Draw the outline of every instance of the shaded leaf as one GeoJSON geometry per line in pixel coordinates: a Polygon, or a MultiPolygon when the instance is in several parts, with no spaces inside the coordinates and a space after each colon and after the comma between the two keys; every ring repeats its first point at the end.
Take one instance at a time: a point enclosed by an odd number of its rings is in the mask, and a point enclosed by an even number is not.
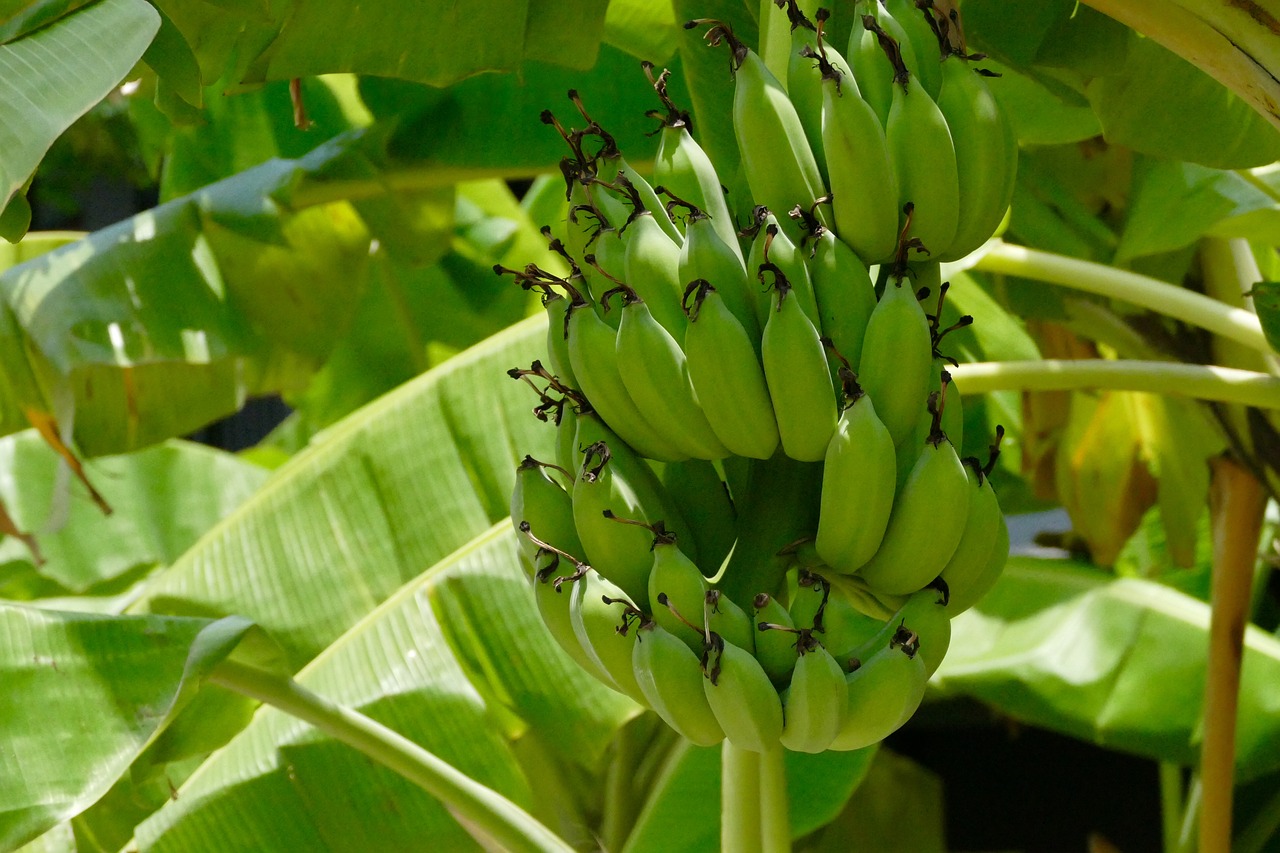
{"type": "MultiPolygon", "coordinates": [[[[952,648],[933,681],[945,692],[970,695],[1019,720],[1112,748],[1159,760],[1191,765],[1197,763],[1208,639],[1209,605],[1160,584],[1135,578],[1115,579],[1081,564],[1013,556],[1001,580],[981,603],[954,621],[952,648]]],[[[1242,781],[1280,769],[1280,641],[1253,626],[1246,630],[1237,739],[1237,773],[1242,781]]]]}
{"type": "Polygon", "coordinates": [[[1255,284],[1250,295],[1253,299],[1257,313],[1267,340],[1274,350],[1280,353],[1280,282],[1263,281],[1255,284]]]}
{"type": "Polygon", "coordinates": [[[23,700],[5,703],[0,712],[0,725],[6,733],[6,748],[0,755],[0,844],[7,849],[27,842],[83,810],[102,796],[199,688],[199,680],[246,640],[250,641],[240,654],[267,666],[274,662],[270,645],[245,619],[231,618],[217,621],[163,617],[108,617],[42,610],[0,602],[0,673],[7,688],[23,700]]]}
{"type": "Polygon", "coordinates": [[[863,782],[854,793],[847,806],[821,835],[812,849],[817,853],[832,853],[849,850],[909,850],[921,853],[942,853],[946,851],[944,810],[942,781],[933,773],[905,757],[886,749],[868,750],[873,756],[863,782]]]}
{"type": "MultiPolygon", "coordinates": [[[[0,149],[5,152],[0,171],[0,205],[6,205],[25,184],[56,137],[116,86],[140,58],[160,24],[157,14],[145,0],[99,0],[0,47],[0,75],[6,82],[0,93],[0,149]]],[[[44,12],[48,7],[40,6],[32,12],[44,12]]]]}

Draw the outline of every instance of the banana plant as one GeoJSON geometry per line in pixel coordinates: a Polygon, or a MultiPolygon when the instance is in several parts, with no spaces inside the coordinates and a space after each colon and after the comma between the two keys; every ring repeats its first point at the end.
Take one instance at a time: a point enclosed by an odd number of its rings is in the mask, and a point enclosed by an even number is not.
{"type": "Polygon", "coordinates": [[[205,3],[48,0],[0,20],[0,53],[16,83],[0,110],[25,131],[6,149],[0,403],[0,668],[13,688],[0,775],[0,847],[36,850],[412,848],[558,850],[946,849],[942,786],[908,751],[914,712],[962,737],[962,703],[1159,764],[1163,848],[1215,850],[1234,845],[1256,851],[1274,842],[1279,647],[1266,579],[1264,508],[1276,491],[1274,241],[1280,138],[1253,106],[1274,49],[1266,15],[1169,3],[1160,13],[1128,3],[1048,4],[1013,15],[1002,2],[849,4],[820,15],[816,2],[540,4],[487,0],[443,21],[437,9],[232,4],[237,22],[205,3]],[[87,235],[26,231],[84,150],[152,176],[159,205],[87,235]],[[836,176],[857,149],[821,119],[858,99],[883,126],[886,239],[856,241],[836,176]],[[266,442],[238,457],[177,439],[265,394],[283,394],[296,411],[266,442]],[[1057,504],[1069,513],[1073,559],[1009,558],[1006,516],[1057,504]],[[846,453],[875,456],[878,518],[850,544],[835,517],[863,519],[864,493],[835,490],[846,453]],[[755,218],[754,236],[738,238],[750,201],[814,201],[755,218]],[[835,310],[828,274],[863,288],[835,310]],[[742,399],[769,400],[767,418],[734,418],[742,399]],[[549,506],[511,495],[528,471],[549,506]],[[716,364],[745,392],[715,397],[716,364]],[[919,367],[909,381],[886,365],[906,352],[919,367]],[[581,542],[539,533],[557,515],[581,542]],[[341,52],[328,35],[340,17],[348,27],[341,52]],[[519,200],[500,179],[533,179],[519,200]],[[1211,133],[1166,117],[1203,115],[1211,133]],[[690,258],[696,234],[716,259],[690,258]]]}

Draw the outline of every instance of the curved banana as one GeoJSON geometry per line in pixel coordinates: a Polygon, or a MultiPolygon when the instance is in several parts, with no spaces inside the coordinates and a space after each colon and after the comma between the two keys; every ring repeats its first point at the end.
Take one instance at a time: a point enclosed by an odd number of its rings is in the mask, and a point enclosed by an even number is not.
{"type": "Polygon", "coordinates": [[[908,278],[890,279],[868,321],[857,371],[858,382],[874,403],[876,412],[897,445],[910,435],[927,400],[932,350],[929,323],[908,278]]]}
{"type": "Polygon", "coordinates": [[[898,640],[886,645],[861,663],[859,667],[846,676],[848,706],[845,721],[829,748],[844,751],[863,748],[879,742],[894,732],[912,716],[923,698],[927,681],[925,665],[910,641],[898,640]]]}
{"type": "Polygon", "coordinates": [[[954,606],[949,608],[953,615],[971,607],[984,597],[1000,578],[1009,555],[1010,543],[1007,523],[1002,513],[999,520],[995,539],[982,571],[968,582],[960,587],[960,595],[954,599],[954,606]]]}
{"type": "Polygon", "coordinates": [[[808,633],[802,632],[798,647],[799,655],[788,687],[782,697],[784,708],[784,726],[780,741],[783,746],[793,751],[811,753],[820,753],[828,748],[842,729],[848,712],[849,694],[844,671],[834,657],[808,633]]]}
{"type": "Polygon", "coordinates": [[[966,59],[954,53],[942,63],[942,88],[937,103],[947,122],[954,144],[959,184],[959,217],[957,230],[951,246],[937,255],[940,261],[956,260],[975,250],[988,240],[997,229],[1011,202],[1018,158],[1018,143],[1013,127],[978,71],[969,67],[966,59]]]}
{"type": "MultiPolygon", "coordinates": [[[[755,235],[748,256],[748,269],[759,283],[757,305],[761,328],[766,323],[773,306],[769,288],[764,287],[764,270],[777,267],[787,279],[805,314],[816,327],[820,320],[806,253],[779,227],[778,220],[768,208],[757,206],[753,211],[754,225],[747,231],[755,235]]],[[[802,219],[818,227],[817,219],[805,215],[802,219]]]]}
{"type": "MultiPolygon", "coordinates": [[[[668,95],[665,85],[670,73],[665,68],[655,80],[651,63],[645,61],[642,65],[666,111],[648,114],[663,120],[654,166],[655,192],[661,187],[704,212],[720,239],[737,258],[740,266],[744,261],[738,242],[735,225],[726,201],[722,182],[708,156],[693,138],[692,120],[688,112],[677,108],[668,95]]],[[[710,277],[696,274],[693,278],[710,277]]],[[[684,235],[688,239],[688,225],[684,235]]],[[[683,281],[692,280],[686,276],[683,281]]]]}
{"type": "MultiPolygon", "coordinates": [[[[868,265],[892,260],[897,243],[899,218],[898,202],[899,191],[882,122],[872,106],[863,97],[854,75],[842,74],[836,61],[838,54],[827,45],[818,55],[818,78],[820,82],[821,136],[830,168],[831,203],[836,232],[868,265]]],[[[846,355],[856,364],[856,358],[846,351],[846,355]]]]}
{"type": "Polygon", "coordinates": [[[679,268],[680,279],[686,286],[695,281],[707,281],[725,301],[726,305],[747,332],[752,341],[758,343],[761,326],[756,310],[756,297],[741,258],[735,236],[732,248],[723,241],[703,211],[680,199],[671,203],[685,206],[688,211],[685,242],[682,247],[679,268]]]}
{"type": "MultiPolygon", "coordinates": [[[[997,443],[993,447],[991,459],[985,468],[972,456],[964,461],[968,464],[969,494],[968,515],[960,542],[940,575],[952,592],[948,610],[953,616],[971,607],[987,590],[995,580],[989,567],[993,561],[993,552],[999,545],[1002,530],[1007,537],[1007,530],[997,498],[987,475],[993,468],[1003,430],[997,429],[997,443]]],[[[995,555],[995,559],[1001,559],[1007,552],[1007,541],[1003,553],[995,555]]]]}
{"type": "Polygon", "coordinates": [[[674,537],[660,533],[652,539],[652,568],[648,580],[647,599],[654,621],[700,655],[703,649],[706,635],[703,620],[703,608],[709,585],[705,577],[691,559],[680,550],[674,537]]]}
{"type": "Polygon", "coordinates": [[[688,372],[704,414],[720,442],[736,456],[768,460],[779,445],[779,433],[765,374],[748,333],[709,283],[703,280],[692,282],[686,296],[690,321],[684,338],[688,372]]]}
{"type": "MultiPolygon", "coordinates": [[[[559,467],[542,463],[527,454],[517,467],[516,482],[511,496],[510,509],[511,521],[519,534],[521,522],[527,522],[538,538],[572,554],[585,554],[574,524],[571,496],[562,485],[549,476],[544,469],[559,467]]],[[[540,547],[524,537],[518,537],[520,551],[527,568],[531,571],[540,547]]],[[[572,474],[560,469],[571,482],[572,474]]]]}
{"type": "Polygon", "coordinates": [[[850,376],[845,376],[849,402],[841,415],[825,454],[820,512],[815,544],[818,553],[829,566],[841,573],[852,573],[867,563],[880,547],[894,506],[896,472],[892,437],[877,415],[875,405],[850,376]]]}
{"type": "Polygon", "coordinates": [[[727,25],[717,21],[701,20],[689,24],[712,24],[706,38],[714,47],[725,41],[730,47],[735,75],[735,87],[732,117],[746,178],[754,200],[772,209],[785,211],[797,204],[807,207],[825,193],[818,166],[797,113],[783,86],[768,69],[759,56],[736,37],[727,25]]]}
{"type": "Polygon", "coordinates": [[[719,724],[733,745],[743,750],[763,752],[776,748],[783,731],[783,711],[779,696],[761,665],[751,653],[725,640],[718,634],[712,633],[710,638],[704,664],[704,693],[719,724]]]}
{"type": "Polygon", "coordinates": [[[925,444],[902,489],[895,497],[892,512],[880,547],[870,561],[856,572],[874,592],[893,595],[914,593],[937,577],[953,554],[963,533],[968,511],[969,487],[965,469],[954,449],[939,428],[940,414],[934,409],[934,432],[925,444]]]}
{"type": "Polygon", "coordinates": [[[904,37],[909,44],[914,61],[907,66],[919,79],[922,87],[931,98],[937,99],[942,85],[941,57],[939,39],[932,24],[929,10],[920,8],[916,0],[881,0],[886,14],[901,28],[901,34],[895,34],[901,43],[904,37]]]}
{"type": "Polygon", "coordinates": [[[774,275],[773,308],[764,329],[762,340],[763,367],[783,449],[788,457],[801,461],[819,461],[825,458],[826,450],[836,427],[837,415],[833,388],[823,347],[817,331],[795,299],[788,279],[776,266],[766,265],[774,275]]]}
{"type": "Polygon", "coordinates": [[[608,673],[615,689],[639,702],[644,702],[645,698],[635,678],[632,662],[635,640],[634,625],[643,619],[643,615],[620,588],[587,566],[571,583],[569,608],[570,620],[579,643],[595,663],[608,673]]]}
{"type": "Polygon", "coordinates": [[[647,420],[628,392],[620,371],[617,356],[617,332],[598,317],[587,302],[570,304],[568,323],[568,349],[573,372],[593,408],[625,442],[646,457],[667,461],[689,458],[689,454],[670,444],[647,420]]]}
{"type": "Polygon", "coordinates": [[[729,450],[719,441],[695,395],[685,355],[678,342],[653,317],[646,302],[627,287],[623,289],[622,319],[618,330],[616,350],[619,371],[628,393],[648,422],[652,424],[666,442],[688,456],[700,459],[718,459],[730,455],[729,450]]]}
{"type": "Polygon", "coordinates": [[[949,250],[957,232],[959,212],[959,182],[954,146],[946,121],[937,105],[903,62],[901,45],[876,25],[864,22],[869,30],[875,32],[895,71],[892,100],[885,124],[886,140],[902,206],[911,203],[915,209],[910,217],[901,219],[902,227],[909,228],[908,236],[919,240],[932,255],[940,256],[949,250]]]}
{"type": "Polygon", "coordinates": [[[798,658],[795,624],[790,614],[777,599],[766,593],[759,593],[753,601],[752,618],[758,632],[755,638],[755,656],[774,684],[784,686],[789,680],[798,658]]]}
{"type": "Polygon", "coordinates": [[[706,630],[719,635],[727,642],[753,655],[755,647],[756,627],[744,609],[737,604],[720,590],[712,588],[705,593],[703,610],[706,630]]]}
{"type": "Polygon", "coordinates": [[[702,686],[704,679],[699,658],[687,645],[656,623],[649,622],[638,626],[632,661],[635,679],[648,705],[677,733],[698,746],[713,746],[725,738],[724,732],[711,709],[702,686]]]}
{"type": "MultiPolygon", "coordinates": [[[[863,0],[857,0],[849,44],[845,56],[856,80],[862,98],[872,108],[882,127],[886,124],[893,96],[892,92],[894,72],[892,66],[886,63],[876,34],[867,28],[864,22],[865,16],[859,7],[863,0]]],[[[874,13],[879,13],[881,8],[877,0],[869,0],[865,7],[873,12],[871,20],[875,21],[874,13]]],[[[895,193],[895,224],[897,219],[895,193]]]]}
{"type": "Polygon", "coordinates": [[[628,224],[622,235],[625,246],[624,267],[624,280],[648,306],[655,320],[677,341],[683,338],[687,321],[681,306],[683,287],[681,282],[680,261],[683,248],[671,240],[658,225],[653,214],[643,210],[628,224]]]}
{"type": "Polygon", "coordinates": [[[810,267],[822,334],[833,343],[837,351],[849,364],[856,364],[860,360],[867,323],[876,305],[875,289],[865,265],[852,249],[827,229],[821,229],[814,237],[810,267]]]}

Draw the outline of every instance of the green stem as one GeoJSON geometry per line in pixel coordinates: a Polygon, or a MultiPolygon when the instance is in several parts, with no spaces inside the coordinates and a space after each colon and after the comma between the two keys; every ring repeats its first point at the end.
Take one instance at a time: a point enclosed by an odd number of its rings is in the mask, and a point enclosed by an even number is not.
{"type": "Polygon", "coordinates": [[[1197,830],[1200,812],[1202,787],[1198,770],[1193,776],[1187,791],[1183,814],[1182,824],[1178,833],[1177,853],[1194,853],[1196,846],[1197,830]]]}
{"type": "Polygon", "coordinates": [[[573,853],[573,848],[513,802],[471,778],[413,742],[368,717],[307,690],[292,679],[227,659],[211,673],[208,681],[277,708],[308,723],[409,780],[440,800],[469,831],[478,831],[506,850],[527,853],[573,853]]]}
{"type": "Polygon", "coordinates": [[[1152,361],[1091,359],[1087,360],[1047,360],[964,364],[950,370],[952,377],[963,394],[978,394],[1002,390],[1078,390],[1098,388],[1178,395],[1198,399],[1242,404],[1261,408],[1280,409],[1280,379],[1256,372],[1223,367],[1152,361]]]}
{"type": "Polygon", "coordinates": [[[789,814],[789,804],[784,749],[779,746],[760,756],[760,800],[759,807],[762,830],[762,850],[766,853],[791,853],[791,838],[789,814]]]}
{"type": "Polygon", "coordinates": [[[1161,802],[1163,853],[1177,853],[1179,835],[1183,819],[1183,799],[1182,766],[1169,762],[1160,762],[1159,767],[1159,786],[1161,802]]]}
{"type": "Polygon", "coordinates": [[[1069,288],[1123,300],[1208,330],[1262,352],[1271,353],[1257,317],[1249,311],[1225,305],[1217,300],[1146,276],[1104,265],[1006,243],[994,243],[973,267],[982,271],[1012,275],[1043,281],[1069,288]]]}
{"type": "Polygon", "coordinates": [[[722,747],[722,787],[721,850],[725,853],[763,853],[761,817],[759,813],[760,799],[760,754],[735,747],[726,738],[722,747]]]}

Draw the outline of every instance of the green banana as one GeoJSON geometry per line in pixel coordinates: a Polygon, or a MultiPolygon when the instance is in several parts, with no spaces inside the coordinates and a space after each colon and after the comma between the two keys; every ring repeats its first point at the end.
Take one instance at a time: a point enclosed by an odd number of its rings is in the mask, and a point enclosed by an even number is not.
{"type": "Polygon", "coordinates": [[[978,71],[969,67],[966,57],[953,53],[942,64],[942,88],[937,104],[947,122],[954,144],[959,185],[959,210],[958,227],[951,246],[936,255],[940,261],[956,260],[974,251],[989,239],[999,226],[1011,201],[1016,175],[1018,144],[1013,127],[978,71]]]}
{"type": "Polygon", "coordinates": [[[797,632],[791,615],[780,601],[766,593],[759,593],[753,601],[752,619],[759,633],[755,636],[755,656],[774,684],[782,687],[789,681],[797,660],[797,632]]]}
{"type": "Polygon", "coordinates": [[[904,216],[900,225],[911,238],[918,239],[932,255],[941,256],[949,250],[957,232],[959,212],[959,183],[955,150],[947,123],[938,106],[903,62],[901,45],[867,17],[863,25],[876,34],[895,71],[892,101],[885,125],[885,131],[892,169],[898,186],[900,203],[905,207],[909,202],[914,208],[913,213],[904,216]]]}
{"type": "Polygon", "coordinates": [[[584,301],[570,304],[568,323],[568,347],[571,365],[581,387],[594,409],[625,442],[643,455],[651,458],[672,461],[688,458],[689,454],[670,444],[648,421],[628,392],[619,367],[617,356],[617,333],[595,314],[584,301]]]}
{"type": "Polygon", "coordinates": [[[639,702],[644,702],[645,698],[636,680],[632,663],[635,634],[632,630],[633,624],[643,620],[643,615],[634,605],[623,590],[589,567],[572,580],[569,610],[571,622],[577,639],[589,656],[608,673],[613,682],[610,686],[639,702]]]}
{"type": "Polygon", "coordinates": [[[848,712],[849,694],[843,669],[832,655],[807,632],[802,631],[798,645],[799,655],[789,685],[781,698],[784,705],[784,726],[780,741],[783,746],[793,751],[819,754],[829,747],[841,730],[848,712]]]}
{"type": "MultiPolygon", "coordinates": [[[[692,120],[688,112],[678,109],[667,94],[666,83],[669,73],[665,68],[656,79],[652,76],[653,63],[643,62],[643,66],[666,111],[648,113],[662,121],[654,167],[655,191],[661,193],[661,187],[704,212],[722,242],[735,256],[740,266],[744,263],[732,216],[728,208],[722,183],[709,157],[693,138],[692,120]]],[[[692,277],[682,276],[682,280],[688,282],[692,277]]],[[[696,275],[692,278],[711,277],[706,275],[696,275]]],[[[687,224],[684,237],[688,239],[687,224]]]]}
{"type": "Polygon", "coordinates": [[[809,55],[817,43],[818,29],[795,0],[773,0],[775,6],[785,10],[790,25],[790,48],[787,71],[786,86],[787,94],[795,109],[818,167],[820,176],[826,185],[828,175],[821,133],[821,87],[811,72],[812,61],[809,55]]]}
{"type": "MultiPolygon", "coordinates": [[[[963,410],[959,391],[951,381],[950,374],[946,369],[947,361],[935,357],[931,370],[929,398],[937,401],[936,405],[942,409],[941,430],[958,451],[963,445],[963,410]]],[[[901,490],[933,428],[933,416],[927,405],[920,410],[913,432],[896,447],[897,469],[896,489],[901,490]]]]}
{"type": "MultiPolygon", "coordinates": [[[[899,191],[882,122],[871,105],[862,97],[857,80],[850,74],[842,74],[834,60],[838,55],[829,46],[818,55],[819,75],[813,75],[820,80],[821,137],[828,161],[831,165],[830,178],[832,213],[837,233],[868,264],[885,262],[892,259],[897,242],[899,218],[898,203],[899,191]]],[[[857,359],[845,352],[855,363],[857,359]]]]}
{"type": "Polygon", "coordinates": [[[659,477],[667,494],[677,510],[689,525],[698,532],[699,567],[705,575],[716,575],[736,541],[736,511],[725,484],[713,463],[703,460],[687,460],[666,464],[659,477]]]}
{"type": "Polygon", "coordinates": [[[704,659],[704,693],[719,724],[732,744],[740,749],[755,752],[764,752],[777,747],[784,728],[782,706],[777,692],[761,665],[750,652],[728,642],[717,633],[711,633],[704,659]]]}
{"type": "Polygon", "coordinates": [[[941,56],[938,36],[934,28],[929,10],[920,8],[915,0],[881,0],[886,15],[899,25],[902,34],[894,34],[900,42],[904,39],[909,43],[914,62],[908,63],[908,67],[919,79],[922,87],[932,99],[938,99],[942,83],[941,56]]]}
{"type": "Polygon", "coordinates": [[[955,599],[950,611],[953,615],[971,607],[984,597],[999,579],[1009,556],[1010,541],[1007,523],[1002,513],[999,519],[995,539],[981,572],[960,587],[960,595],[955,599]]]}
{"type": "MultiPolygon", "coordinates": [[[[753,211],[753,226],[747,230],[755,235],[748,256],[748,269],[754,272],[757,280],[763,285],[763,270],[776,266],[786,277],[810,322],[818,326],[820,321],[814,289],[807,262],[807,253],[803,252],[787,233],[779,228],[778,220],[768,208],[757,206],[753,211]]],[[[761,327],[766,323],[773,306],[769,288],[758,289],[757,309],[761,327]]],[[[801,217],[815,228],[822,224],[806,213],[801,217]]]]}
{"type": "Polygon", "coordinates": [[[877,415],[875,404],[846,370],[844,377],[847,403],[826,451],[823,472],[821,506],[815,544],[818,553],[826,563],[838,572],[853,573],[869,561],[881,545],[894,505],[896,475],[892,437],[877,415]]]}
{"type": "Polygon", "coordinates": [[[652,538],[652,569],[648,578],[647,598],[654,620],[669,633],[683,642],[693,651],[701,653],[705,642],[706,631],[703,622],[703,608],[709,584],[694,562],[678,548],[675,537],[662,532],[652,538]]]}
{"type": "MultiPolygon", "coordinates": [[[[886,63],[875,32],[867,29],[864,23],[864,16],[855,10],[854,19],[848,48],[845,56],[851,68],[862,98],[871,107],[882,126],[886,123],[893,97],[892,93],[894,70],[886,63]]],[[[869,0],[868,5],[874,13],[880,11],[879,0],[869,0]]],[[[895,225],[897,220],[896,209],[897,204],[895,195],[895,225]]]]}
{"type": "Polygon", "coordinates": [[[857,371],[858,382],[874,402],[876,412],[897,445],[909,436],[927,399],[932,351],[929,323],[908,278],[899,278],[888,282],[868,321],[857,371]]]}
{"type": "Polygon", "coordinates": [[[622,379],[629,396],[665,441],[684,455],[700,459],[718,459],[730,455],[729,450],[719,441],[695,395],[685,355],[678,342],[652,316],[646,303],[632,290],[624,286],[619,288],[623,295],[622,317],[617,336],[616,353],[622,379]]]}
{"type": "Polygon", "coordinates": [[[920,589],[938,576],[954,552],[963,533],[968,511],[969,487],[965,469],[952,446],[940,429],[941,413],[931,404],[934,427],[903,487],[895,497],[892,512],[881,545],[872,558],[856,572],[873,591],[891,595],[908,594],[920,589]]]}
{"type": "Polygon", "coordinates": [[[653,316],[676,341],[683,338],[687,321],[681,306],[682,285],[680,267],[682,249],[663,232],[655,220],[655,215],[643,210],[630,222],[623,233],[625,247],[624,268],[625,276],[623,280],[644,300],[653,316]]]}
{"type": "Polygon", "coordinates": [[[698,20],[685,25],[711,24],[706,40],[714,46],[729,43],[735,75],[735,87],[732,117],[748,185],[755,201],[775,210],[788,210],[797,204],[807,207],[825,193],[820,173],[799,117],[783,86],[769,70],[759,56],[735,36],[728,25],[712,20],[698,20]]]}
{"type": "Polygon", "coordinates": [[[875,291],[866,266],[848,246],[827,229],[821,229],[814,236],[812,259],[810,263],[822,334],[830,340],[842,357],[853,365],[860,360],[867,323],[876,305],[875,291]]]}
{"type": "Polygon", "coordinates": [[[787,277],[775,266],[767,263],[766,267],[774,276],[773,307],[762,335],[762,360],[770,397],[773,402],[782,446],[787,456],[800,461],[818,461],[824,458],[837,422],[834,394],[824,350],[817,331],[796,300],[787,277]]]}
{"type": "Polygon", "coordinates": [[[680,640],[656,623],[648,622],[638,626],[632,661],[635,679],[648,705],[677,733],[698,746],[712,746],[723,740],[725,735],[711,708],[701,684],[704,679],[698,655],[680,640]]]}
{"type": "Polygon", "coordinates": [[[779,433],[765,374],[748,333],[726,305],[718,292],[705,279],[692,282],[685,296],[689,322],[684,342],[689,375],[708,422],[722,444],[736,456],[767,459],[773,455],[779,443],[779,433]]]}
{"type": "Polygon", "coordinates": [[[560,554],[542,549],[535,565],[538,569],[534,576],[533,590],[536,603],[541,619],[558,646],[585,671],[603,684],[614,688],[615,682],[606,669],[579,643],[570,614],[571,596],[568,591],[562,591],[563,580],[558,584],[556,573],[560,566],[560,554]]]}
{"type": "Polygon", "coordinates": [[[585,441],[594,434],[613,435],[593,416],[582,414],[579,418],[578,442],[584,454],[572,494],[575,525],[588,561],[600,572],[623,588],[634,600],[647,601],[648,578],[652,565],[652,528],[662,522],[664,529],[677,533],[690,554],[697,554],[695,539],[667,497],[653,472],[617,438],[585,441]]]}
{"type": "Polygon", "coordinates": [[[757,630],[748,613],[719,589],[710,588],[704,596],[704,614],[706,629],[720,635],[728,642],[753,654],[757,630]]]}
{"type": "Polygon", "coordinates": [[[851,655],[884,629],[884,620],[864,613],[843,595],[834,591],[831,585],[822,575],[802,571],[791,611],[796,627],[801,630],[809,630],[822,635],[822,643],[843,667],[847,664],[851,655]]]}
{"type": "MultiPolygon", "coordinates": [[[[572,500],[565,488],[546,473],[546,468],[558,468],[526,455],[517,468],[516,481],[510,504],[511,521],[519,533],[521,522],[527,522],[540,539],[572,554],[585,554],[574,524],[572,500]]],[[[519,542],[521,554],[531,572],[539,547],[521,536],[519,542]]],[[[557,469],[572,482],[572,475],[563,469],[557,469]]]]}
{"type": "Polygon", "coordinates": [[[953,616],[971,607],[989,588],[989,567],[993,560],[993,550],[997,548],[1004,525],[1003,516],[988,476],[994,466],[1004,429],[997,427],[997,443],[993,445],[991,457],[985,467],[972,457],[964,460],[968,465],[969,494],[968,515],[960,542],[940,575],[952,592],[948,610],[953,616]]]}
{"type": "Polygon", "coordinates": [[[913,640],[896,638],[877,651],[846,676],[848,706],[845,721],[829,748],[844,751],[859,749],[879,742],[894,732],[913,715],[923,698],[927,681],[924,661],[916,654],[913,640]]]}
{"type": "Polygon", "coordinates": [[[703,211],[682,199],[673,197],[672,206],[684,206],[688,211],[685,242],[682,247],[679,268],[679,280],[687,284],[697,280],[707,280],[716,290],[753,341],[758,342],[761,327],[756,310],[756,297],[741,258],[735,236],[732,248],[722,240],[703,211]]]}

